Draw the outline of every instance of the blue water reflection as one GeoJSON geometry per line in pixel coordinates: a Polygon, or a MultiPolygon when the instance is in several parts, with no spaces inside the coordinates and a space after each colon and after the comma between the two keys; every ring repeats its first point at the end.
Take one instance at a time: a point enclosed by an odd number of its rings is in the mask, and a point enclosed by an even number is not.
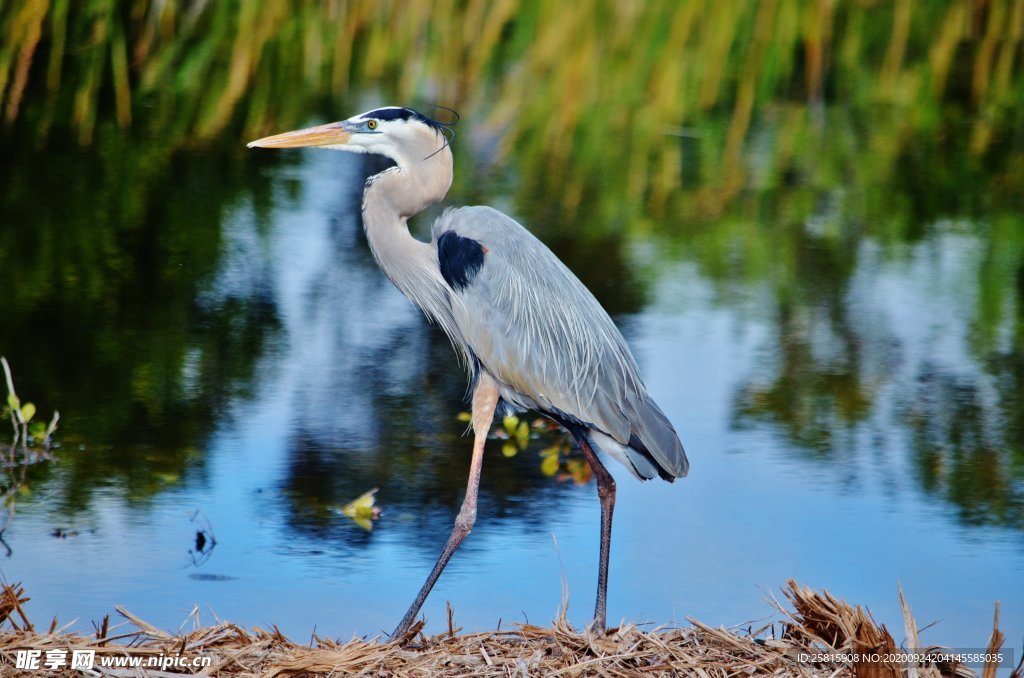
{"type": "MultiPolygon", "coordinates": [[[[467,384],[446,341],[378,272],[362,238],[358,212],[365,169],[359,157],[313,151],[288,166],[265,166],[272,208],[236,203],[222,224],[219,264],[194,303],[211,323],[236,302],[269,314],[250,379],[205,408],[211,431],[179,476],[141,502],[119,485],[99,486],[82,510],[61,509],[74,464],[58,463],[3,535],[15,551],[1,566],[6,580],[24,582],[34,618],[98,619],[118,602],[156,625],[176,628],[191,608],[248,625],[277,625],[293,637],[371,635],[393,627],[437,556],[457,508],[470,449],[456,414],[467,384]],[[375,486],[384,512],[371,533],[331,510],[375,486]],[[208,517],[217,542],[207,561],[192,565],[196,510],[208,517]],[[56,526],[78,532],[63,540],[48,536],[56,526]]],[[[978,301],[965,283],[983,263],[975,237],[955,224],[936,224],[932,234],[894,254],[867,240],[853,258],[854,271],[842,289],[821,288],[839,300],[842,319],[827,302],[798,305],[781,325],[770,302],[774,290],[750,286],[726,294],[691,263],[667,254],[653,235],[628,242],[624,258],[646,285],[647,306],[621,318],[653,395],[678,427],[693,463],[691,476],[674,484],[638,483],[616,465],[619,493],[613,543],[609,619],[683,624],[687,616],[726,626],[772,614],[765,597],[791,578],[865,605],[899,637],[896,585],[901,581],[921,625],[942,619],[924,638],[966,648],[986,645],[994,600],[1003,600],[1002,623],[1012,641],[1024,626],[1024,541],[1018,528],[974,520],[936,489],[948,469],[923,482],[915,420],[942,421],[945,413],[929,408],[928,380],[968,379],[981,408],[997,407],[992,378],[980,371],[962,327],[978,301]],[[807,370],[856,383],[802,399],[777,383],[786,370],[807,370]],[[870,391],[867,406],[828,395],[870,391]],[[760,406],[781,397],[784,407],[760,406]],[[796,407],[809,412],[787,420],[796,407]]],[[[469,629],[526,620],[545,624],[558,612],[563,576],[571,595],[570,620],[581,625],[589,619],[596,576],[598,513],[594,488],[543,478],[534,449],[507,460],[492,443],[485,462],[479,523],[423,608],[433,630],[442,627],[446,600],[452,602],[458,623],[469,629]]],[[[209,345],[196,342],[180,366],[186,393],[200,394],[209,345]]],[[[62,450],[65,458],[94,451],[62,450]]]]}

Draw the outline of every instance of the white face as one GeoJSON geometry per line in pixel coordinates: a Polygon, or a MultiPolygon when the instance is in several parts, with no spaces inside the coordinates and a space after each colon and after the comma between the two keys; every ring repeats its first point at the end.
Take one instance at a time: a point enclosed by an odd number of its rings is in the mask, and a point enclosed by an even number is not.
{"type": "Polygon", "coordinates": [[[425,159],[437,153],[447,142],[441,125],[410,109],[398,107],[386,107],[371,110],[343,121],[271,136],[249,143],[250,147],[286,148],[316,146],[349,152],[381,154],[395,160],[400,166],[425,159]]]}
{"type": "Polygon", "coordinates": [[[392,106],[364,112],[340,123],[351,135],[346,142],[332,147],[338,150],[380,154],[394,159],[399,165],[423,159],[437,152],[447,141],[438,124],[410,109],[392,106]]]}
{"type": "Polygon", "coordinates": [[[375,153],[394,158],[413,142],[417,132],[421,134],[425,125],[413,116],[416,115],[407,109],[393,106],[375,109],[354,116],[341,123],[352,136],[344,143],[330,146],[335,149],[354,152],[375,153]]]}

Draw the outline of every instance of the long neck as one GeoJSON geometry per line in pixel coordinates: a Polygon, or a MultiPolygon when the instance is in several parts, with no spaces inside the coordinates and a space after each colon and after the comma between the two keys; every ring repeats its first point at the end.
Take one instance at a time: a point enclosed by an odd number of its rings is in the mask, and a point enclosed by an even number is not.
{"type": "Polygon", "coordinates": [[[432,163],[433,158],[408,164],[400,161],[398,165],[371,178],[367,184],[362,207],[364,228],[371,251],[382,270],[398,289],[418,306],[449,335],[456,347],[462,346],[451,310],[451,290],[441,275],[435,246],[413,238],[408,228],[408,218],[444,197],[451,183],[451,154],[445,148],[432,163]]]}

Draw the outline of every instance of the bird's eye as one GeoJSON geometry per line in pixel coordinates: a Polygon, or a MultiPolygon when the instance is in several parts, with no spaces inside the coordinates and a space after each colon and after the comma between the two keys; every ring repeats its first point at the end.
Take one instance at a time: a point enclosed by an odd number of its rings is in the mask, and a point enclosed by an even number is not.
{"type": "Polygon", "coordinates": [[[377,128],[378,127],[378,123],[376,120],[372,119],[367,122],[367,125],[368,129],[373,130],[377,128]]]}

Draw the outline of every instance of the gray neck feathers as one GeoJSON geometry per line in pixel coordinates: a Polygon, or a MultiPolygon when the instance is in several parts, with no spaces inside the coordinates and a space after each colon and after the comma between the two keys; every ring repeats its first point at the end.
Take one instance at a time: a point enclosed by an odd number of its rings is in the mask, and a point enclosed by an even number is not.
{"type": "Polygon", "coordinates": [[[422,144],[427,148],[413,148],[413,158],[394,158],[398,165],[370,178],[365,189],[362,210],[364,227],[370,248],[379,266],[396,287],[424,311],[427,316],[444,330],[455,346],[467,361],[469,356],[452,317],[451,303],[456,303],[454,294],[441,275],[435,246],[413,238],[408,229],[408,218],[443,198],[451,184],[453,165],[451,151],[447,147],[428,158],[442,143],[431,140],[432,144],[422,144]]]}

